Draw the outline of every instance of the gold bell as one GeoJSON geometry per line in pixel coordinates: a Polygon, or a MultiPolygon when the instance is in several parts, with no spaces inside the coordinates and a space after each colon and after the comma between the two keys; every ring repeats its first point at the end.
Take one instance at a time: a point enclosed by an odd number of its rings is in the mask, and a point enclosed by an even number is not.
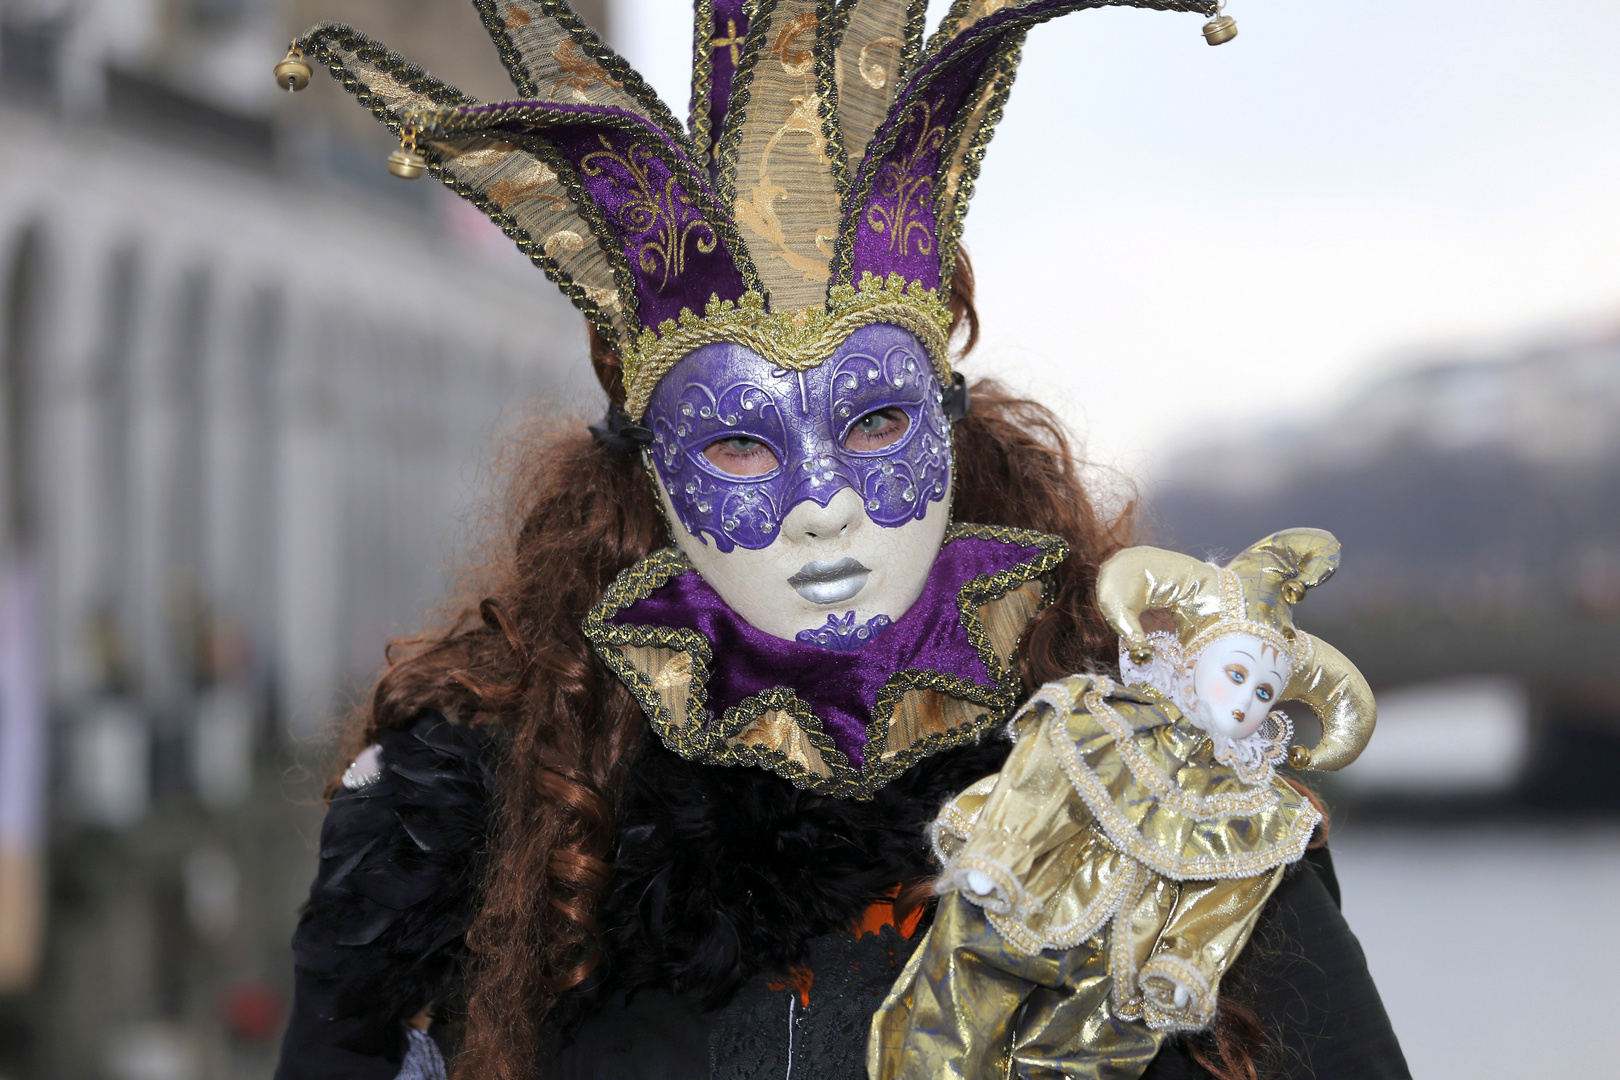
{"type": "Polygon", "coordinates": [[[1231,40],[1236,37],[1238,32],[1235,20],[1230,16],[1219,14],[1216,18],[1204,24],[1202,31],[1209,45],[1214,46],[1222,44],[1231,40]]]}
{"type": "Polygon", "coordinates": [[[301,49],[295,46],[290,48],[285,58],[275,66],[274,71],[277,84],[290,92],[302,91],[309,83],[311,75],[311,67],[304,61],[301,49]]]}
{"type": "Polygon", "coordinates": [[[402,131],[400,148],[395,150],[388,159],[388,167],[391,174],[402,179],[412,180],[422,177],[426,167],[426,161],[416,150],[416,136],[414,127],[407,126],[402,131]]]}
{"type": "Polygon", "coordinates": [[[1281,590],[1282,598],[1291,605],[1297,605],[1302,601],[1306,593],[1306,586],[1297,579],[1290,579],[1282,583],[1281,590]]]}
{"type": "Polygon", "coordinates": [[[424,158],[416,152],[402,148],[394,151],[388,158],[388,169],[394,176],[409,180],[421,177],[425,169],[426,163],[424,158]]]}
{"type": "Polygon", "coordinates": [[[1288,756],[1288,765],[1297,770],[1309,769],[1312,758],[1311,751],[1302,745],[1296,744],[1290,748],[1288,756]]]}

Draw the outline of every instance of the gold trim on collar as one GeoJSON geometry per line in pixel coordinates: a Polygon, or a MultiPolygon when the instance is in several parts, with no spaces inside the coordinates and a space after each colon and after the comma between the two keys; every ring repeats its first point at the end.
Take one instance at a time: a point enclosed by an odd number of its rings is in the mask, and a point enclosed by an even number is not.
{"type": "Polygon", "coordinates": [[[585,637],[636,698],[665,745],[687,759],[721,765],[756,766],[775,772],[801,787],[843,798],[867,799],[922,758],[970,741],[1008,717],[1019,705],[1023,687],[1012,658],[1024,630],[1046,602],[1050,591],[1044,576],[1068,555],[1068,545],[1060,538],[1024,529],[954,523],[946,530],[945,543],[961,538],[982,538],[1039,550],[1039,554],[1008,569],[968,580],[959,590],[955,602],[965,630],[994,684],[989,688],[939,671],[911,668],[892,674],[878,694],[866,729],[865,766],[858,770],[836,746],[809,705],[788,686],[778,686],[748,697],[709,722],[707,684],[713,660],[713,644],[696,631],[651,625],[618,626],[608,620],[692,567],[676,548],[658,551],[621,573],[581,624],[585,637]]]}
{"type": "Polygon", "coordinates": [[[1229,768],[1214,762],[1180,758],[1169,748],[1169,728],[1159,707],[1134,702],[1110,680],[1101,676],[1075,677],[1046,686],[1031,700],[1053,710],[1041,728],[1053,756],[1112,844],[1159,874],[1176,881],[1252,877],[1301,858],[1321,817],[1313,806],[1277,776],[1264,788],[1247,788],[1229,768]]]}

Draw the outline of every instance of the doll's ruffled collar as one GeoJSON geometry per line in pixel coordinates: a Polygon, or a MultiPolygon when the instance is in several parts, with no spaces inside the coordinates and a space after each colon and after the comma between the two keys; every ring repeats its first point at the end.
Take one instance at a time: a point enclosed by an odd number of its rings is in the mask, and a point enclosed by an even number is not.
{"type": "Polygon", "coordinates": [[[1133,683],[1129,690],[1157,704],[1166,711],[1171,721],[1165,740],[1175,743],[1189,761],[1202,755],[1230,768],[1240,783],[1252,787],[1268,786],[1274,778],[1275,767],[1285,761],[1293,738],[1293,724],[1286,714],[1276,711],[1270,713],[1255,732],[1242,739],[1233,739],[1218,732],[1209,730],[1190,716],[1178,696],[1169,695],[1160,687],[1145,683],[1133,683]]]}
{"type": "Polygon", "coordinates": [[[1191,698],[1191,675],[1184,662],[1181,644],[1174,634],[1155,632],[1147,638],[1153,648],[1152,659],[1146,664],[1136,664],[1122,643],[1119,661],[1122,679],[1135,692],[1145,694],[1169,712],[1176,727],[1207,743],[1208,753],[1218,762],[1231,768],[1241,782],[1251,786],[1264,786],[1272,781],[1275,767],[1286,759],[1293,737],[1293,723],[1283,712],[1271,712],[1254,733],[1242,739],[1233,739],[1200,723],[1191,698]]]}
{"type": "Polygon", "coordinates": [[[761,766],[791,779],[796,785],[843,797],[865,798],[925,756],[968,741],[1012,714],[1022,695],[1012,656],[1024,631],[1047,597],[1044,576],[1068,554],[1062,539],[1027,530],[953,523],[917,604],[860,649],[836,652],[812,643],[787,641],[762,633],[737,616],[674,548],[655,553],[622,573],[582,624],[585,636],[636,697],[664,743],[686,758],[720,764],[761,766]]]}
{"type": "Polygon", "coordinates": [[[1312,804],[1274,773],[1263,785],[1244,783],[1233,768],[1215,760],[1208,735],[1186,721],[1174,704],[1146,686],[1123,687],[1102,676],[1078,676],[1042,687],[1026,707],[1031,718],[1046,717],[1045,733],[1066,775],[1113,844],[1149,868],[1173,880],[1249,877],[1300,858],[1321,818],[1312,804]]]}

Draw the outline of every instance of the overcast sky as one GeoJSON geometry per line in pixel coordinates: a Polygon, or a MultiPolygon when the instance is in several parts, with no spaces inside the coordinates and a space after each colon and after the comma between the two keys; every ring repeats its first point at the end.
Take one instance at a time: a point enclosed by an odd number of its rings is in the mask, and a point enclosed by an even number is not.
{"type": "MultiPolygon", "coordinates": [[[[1307,417],[1380,374],[1454,349],[1487,350],[1571,328],[1620,324],[1620,4],[1613,0],[1367,0],[1351,5],[1309,0],[1231,0],[1241,36],[1218,49],[1203,43],[1200,16],[1119,9],[1076,13],[1032,30],[1006,116],[987,157],[964,237],[978,271],[986,337],[969,370],[1000,375],[1057,406],[1087,440],[1090,457],[1144,476],[1178,444],[1265,423],[1278,412],[1307,417]]],[[[683,0],[617,0],[614,33],[635,65],[685,114],[689,14],[683,0]]]]}

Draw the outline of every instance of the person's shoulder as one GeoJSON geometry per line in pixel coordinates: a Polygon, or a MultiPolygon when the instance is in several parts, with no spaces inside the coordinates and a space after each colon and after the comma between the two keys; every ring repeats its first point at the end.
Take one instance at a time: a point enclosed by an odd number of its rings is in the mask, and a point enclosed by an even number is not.
{"type": "Polygon", "coordinates": [[[367,946],[409,949],[413,945],[394,938],[440,938],[449,924],[465,924],[478,859],[486,847],[489,805],[495,790],[489,738],[481,729],[453,722],[438,711],[417,713],[408,724],[377,733],[376,741],[353,761],[331,801],[322,828],[319,867],[294,945],[299,965],[332,974],[354,965],[353,949],[367,946]]]}
{"type": "Polygon", "coordinates": [[[322,830],[317,873],[292,942],[297,990],[278,1077],[344,1075],[361,1077],[397,1075],[406,1044],[406,1021],[427,1005],[451,997],[466,950],[463,939],[474,912],[488,834],[489,808],[494,793],[491,739],[482,729],[453,722],[438,711],[417,712],[407,723],[380,731],[347,769],[330,802],[322,830]]]}
{"type": "Polygon", "coordinates": [[[374,742],[365,748],[344,771],[337,799],[345,793],[366,792],[372,799],[386,792],[408,791],[413,788],[474,783],[486,789],[492,787],[491,740],[488,730],[452,720],[437,709],[426,709],[414,715],[408,723],[378,731],[374,742]],[[387,783],[380,791],[376,785],[387,783]]]}
{"type": "MultiPolygon", "coordinates": [[[[1310,849],[1286,874],[1269,900],[1261,920],[1238,962],[1247,1001],[1279,1043],[1288,1062],[1310,1062],[1316,1080],[1410,1080],[1406,1063],[1357,938],[1340,910],[1340,892],[1329,848],[1325,845],[1310,849]]],[[[1299,1075],[1286,1069],[1284,1076],[1299,1075]]]]}

